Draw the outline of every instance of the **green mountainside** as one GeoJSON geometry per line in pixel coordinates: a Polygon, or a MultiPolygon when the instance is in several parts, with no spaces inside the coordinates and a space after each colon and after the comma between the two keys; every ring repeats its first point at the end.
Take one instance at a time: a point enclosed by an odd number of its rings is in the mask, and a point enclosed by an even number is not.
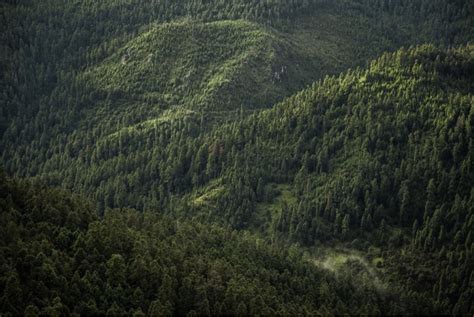
{"type": "Polygon", "coordinates": [[[307,82],[310,77],[308,70],[298,66],[287,69],[287,62],[292,59],[303,60],[296,51],[292,50],[289,42],[283,40],[281,35],[252,23],[241,20],[204,23],[188,21],[162,24],[151,27],[149,31],[135,38],[99,65],[86,72],[85,77],[91,86],[99,89],[116,100],[131,98],[124,103],[125,108],[138,99],[153,106],[166,108],[181,106],[198,110],[233,110],[239,105],[249,108],[268,106],[280,97],[302,86],[300,82],[307,82]]]}
{"type": "MultiPolygon", "coordinates": [[[[336,74],[350,67],[361,65],[385,51],[427,42],[445,46],[457,45],[472,41],[473,27],[473,9],[469,1],[419,0],[415,1],[339,0],[248,1],[244,0],[220,1],[151,1],[126,0],[88,1],[69,0],[21,1],[5,1],[1,4],[2,70],[2,112],[0,116],[0,133],[9,128],[18,129],[33,117],[47,127],[54,126],[62,132],[74,130],[85,115],[88,120],[99,114],[87,112],[90,108],[104,103],[104,87],[87,84],[89,78],[93,84],[112,73],[104,69],[114,62],[133,79],[129,86],[126,80],[118,78],[119,71],[109,79],[109,96],[128,99],[126,106],[140,109],[133,120],[161,116],[161,108],[189,99],[197,101],[210,99],[209,92],[198,88],[209,88],[205,83],[186,84],[185,75],[203,77],[206,82],[218,73],[231,81],[230,87],[243,91],[245,98],[223,91],[209,101],[222,101],[222,106],[234,109],[269,106],[277,99],[290,95],[328,74],[336,74]],[[135,69],[128,69],[132,64],[121,65],[127,59],[135,57],[126,54],[135,45],[142,63],[135,69]],[[166,87],[157,96],[149,91],[131,90],[138,87],[137,80],[146,82],[146,87],[166,87]],[[163,75],[157,70],[143,73],[153,53],[153,61],[166,71],[163,75]],[[246,39],[250,28],[264,33],[265,40],[246,39]],[[144,38],[153,34],[163,36],[163,41],[159,40],[143,43],[144,38]],[[215,61],[216,54],[209,56],[214,45],[221,46],[219,58],[215,61]],[[185,71],[179,67],[182,59],[186,60],[192,67],[185,71]],[[254,56],[243,66],[242,55],[254,56]],[[195,96],[191,99],[186,95],[190,87],[195,96]],[[81,76],[84,72],[97,75],[92,78],[81,76]],[[244,52],[246,45],[253,47],[248,52],[244,52]],[[221,38],[228,31],[229,39],[221,38]],[[200,69],[207,70],[206,74],[199,73],[200,69]],[[14,119],[15,125],[5,123],[14,119]],[[153,75],[158,75],[160,80],[154,80],[153,75]],[[207,37],[211,31],[215,36],[207,37]]],[[[219,109],[221,104],[205,105],[219,109]]],[[[35,136],[27,134],[28,142],[35,136]]]]}
{"type": "Polygon", "coordinates": [[[473,277],[472,233],[474,229],[473,127],[474,121],[473,93],[474,47],[470,46],[444,51],[429,46],[383,55],[365,71],[357,70],[338,77],[330,77],[269,110],[244,120],[241,124],[228,125],[214,131],[202,145],[196,146],[196,151],[210,153],[205,164],[196,164],[208,167],[197,171],[197,179],[216,178],[203,189],[184,196],[187,204],[176,209],[191,210],[211,221],[223,221],[237,228],[253,228],[275,239],[289,240],[308,247],[335,240],[344,241],[351,247],[369,252],[375,245],[383,248],[373,254],[383,259],[388,272],[402,274],[407,293],[419,292],[424,299],[429,298],[448,311],[465,312],[472,310],[472,285],[465,280],[473,277]],[[428,261],[430,268],[443,272],[442,276],[425,275],[413,261],[428,261]]]}
{"type": "Polygon", "coordinates": [[[303,258],[301,254],[266,245],[262,240],[213,225],[177,221],[151,213],[142,213],[132,210],[109,210],[102,220],[98,220],[90,204],[60,190],[54,190],[15,181],[2,175],[0,179],[1,243],[0,253],[3,260],[0,271],[0,285],[3,291],[0,300],[1,312],[31,315],[107,314],[158,315],[260,314],[269,315],[372,313],[403,313],[410,302],[400,302],[404,307],[398,307],[392,300],[402,300],[396,293],[380,292],[376,287],[360,285],[362,281],[351,277],[352,269],[348,266],[337,276],[318,267],[303,258]]]}
{"type": "MultiPolygon", "coordinates": [[[[189,142],[217,124],[242,118],[298,90],[327,74],[337,73],[351,66],[367,63],[367,59],[384,51],[427,41],[445,45],[472,41],[472,8],[467,1],[448,1],[384,2],[383,6],[376,1],[262,1],[258,3],[247,1],[185,1],[121,1],[82,2],[49,0],[45,1],[12,1],[2,6],[3,37],[9,45],[2,45],[3,89],[0,119],[2,161],[7,171],[22,177],[39,177],[51,184],[61,185],[103,201],[107,190],[110,195],[120,186],[104,175],[80,177],[95,161],[114,157],[123,152],[123,161],[136,161],[144,158],[129,156],[136,147],[150,146],[150,140],[142,140],[137,144],[128,142],[129,135],[153,128],[160,137],[160,144],[152,151],[169,152],[179,142],[189,142]],[[102,181],[107,189],[98,194],[97,188],[102,181]],[[205,22],[221,19],[238,19],[234,21],[205,22]],[[159,23],[171,20],[172,15],[176,21],[163,24],[159,23]]],[[[147,192],[160,186],[158,182],[139,185],[147,192]]],[[[146,154],[134,151],[133,156],[142,156],[146,154]]],[[[142,209],[136,202],[127,205],[142,209]]],[[[161,174],[168,167],[160,166],[161,174]]],[[[121,175],[120,166],[114,175],[121,175]]]]}
{"type": "Polygon", "coordinates": [[[11,0],[0,2],[0,164],[9,176],[0,175],[1,238],[0,243],[0,314],[144,314],[157,315],[262,314],[266,315],[397,314],[472,314],[474,310],[474,162],[474,6],[466,0],[258,0],[184,0],[97,0],[11,0]]]}
{"type": "MultiPolygon", "coordinates": [[[[472,100],[473,45],[446,51],[426,46],[385,55],[371,64],[370,69],[351,71],[338,77],[329,77],[269,110],[221,127],[191,141],[181,136],[170,141],[168,153],[140,149],[140,140],[148,140],[147,147],[155,149],[166,126],[123,132],[116,140],[118,149],[122,141],[122,152],[95,158],[93,173],[75,174],[75,179],[110,176],[114,190],[106,193],[99,206],[136,204],[146,210],[161,209],[174,217],[207,223],[217,222],[241,230],[251,230],[273,245],[282,243],[285,249],[293,243],[309,251],[309,259],[320,254],[318,247],[325,243],[338,241],[350,249],[349,256],[339,255],[323,260],[322,266],[350,265],[351,269],[383,272],[380,283],[388,283],[390,292],[401,294],[399,299],[407,311],[414,312],[407,303],[410,298],[417,300],[420,313],[465,313],[471,311],[472,248],[473,214],[472,131],[474,112],[472,100]],[[361,251],[369,255],[370,264],[355,259],[352,253],[361,251]],[[426,269],[442,271],[441,276],[426,275],[426,269]],[[158,188],[146,194],[150,183],[158,188]],[[124,161],[126,155],[137,159],[124,161]],[[137,144],[131,149],[127,144],[137,144]]],[[[78,167],[76,163],[69,168],[63,167],[66,174],[78,167]]],[[[372,285],[378,295],[382,286],[372,285]]],[[[94,189],[100,193],[103,183],[94,189]]]]}

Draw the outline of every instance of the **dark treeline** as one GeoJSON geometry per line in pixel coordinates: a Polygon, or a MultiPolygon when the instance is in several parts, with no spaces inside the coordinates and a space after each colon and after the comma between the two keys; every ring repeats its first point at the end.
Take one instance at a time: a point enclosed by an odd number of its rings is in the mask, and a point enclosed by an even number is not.
{"type": "MultiPolygon", "coordinates": [[[[112,316],[127,314],[138,316],[153,315],[214,315],[229,314],[243,316],[251,314],[284,315],[405,313],[414,302],[404,301],[396,294],[380,294],[359,283],[347,272],[337,278],[303,260],[300,253],[292,254],[275,246],[268,245],[259,239],[213,225],[177,221],[151,213],[143,213],[132,210],[108,210],[103,219],[99,220],[90,204],[63,191],[8,179],[2,173],[0,177],[1,243],[0,253],[3,260],[0,269],[0,286],[3,291],[0,300],[0,311],[14,314],[37,315],[104,314],[112,316]],[[400,306],[393,303],[394,298],[400,306]]],[[[430,308],[418,306],[420,312],[430,308]]]]}

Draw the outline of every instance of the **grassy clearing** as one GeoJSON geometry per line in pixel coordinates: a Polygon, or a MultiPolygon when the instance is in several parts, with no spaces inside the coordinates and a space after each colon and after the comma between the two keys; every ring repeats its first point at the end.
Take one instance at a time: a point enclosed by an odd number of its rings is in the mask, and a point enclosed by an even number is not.
{"type": "Polygon", "coordinates": [[[269,202],[262,202],[257,204],[256,209],[256,213],[254,218],[253,227],[257,229],[257,228],[262,229],[266,231],[269,227],[272,222],[278,217],[281,211],[285,204],[288,205],[296,204],[297,200],[293,193],[291,184],[280,184],[272,183],[267,185],[267,190],[276,193],[276,196],[269,202]]]}
{"type": "Polygon", "coordinates": [[[190,202],[196,207],[215,207],[215,203],[217,200],[220,194],[224,191],[224,187],[220,184],[220,179],[216,179],[211,181],[209,185],[195,193],[190,202]]]}

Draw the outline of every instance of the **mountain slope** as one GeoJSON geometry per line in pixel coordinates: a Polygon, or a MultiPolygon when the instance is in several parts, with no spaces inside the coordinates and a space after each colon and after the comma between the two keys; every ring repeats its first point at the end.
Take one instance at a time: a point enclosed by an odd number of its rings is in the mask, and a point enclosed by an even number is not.
{"type": "Polygon", "coordinates": [[[200,121],[190,118],[176,118],[171,125],[165,121],[135,126],[98,141],[91,135],[84,139],[77,133],[74,145],[65,147],[67,153],[56,152],[42,168],[42,179],[49,183],[79,188],[98,201],[100,213],[108,206],[135,206],[144,210],[159,208],[174,217],[221,223],[242,230],[251,230],[267,239],[292,243],[308,248],[325,243],[341,243],[366,254],[383,273],[383,280],[394,289],[419,303],[419,313],[468,313],[472,311],[472,294],[469,280],[473,273],[472,235],[474,220],[474,202],[472,161],[473,157],[473,45],[447,50],[424,46],[383,55],[367,69],[350,71],[338,77],[329,77],[268,110],[203,133],[196,133],[200,121]],[[443,272],[440,276],[429,274],[432,270],[443,272]]]}
{"type": "Polygon", "coordinates": [[[108,1],[94,2],[49,0],[1,5],[2,43],[2,89],[0,113],[1,160],[7,170],[23,177],[54,175],[53,185],[63,181],[65,186],[89,194],[103,181],[111,185],[102,175],[88,185],[73,175],[59,175],[63,167],[83,168],[82,163],[89,167],[92,159],[113,156],[122,151],[128,134],[153,128],[166,140],[159,147],[175,142],[168,138],[194,137],[206,132],[216,124],[236,120],[291,94],[318,79],[360,65],[384,51],[419,43],[428,42],[450,45],[472,41],[472,7],[469,1],[438,1],[418,0],[414,2],[366,1],[276,1],[266,2],[232,1],[223,3],[219,1],[108,1]],[[147,67],[150,54],[162,60],[170,68],[147,67]],[[232,35],[233,43],[225,39],[224,34],[232,35]],[[213,48],[224,45],[219,55],[213,48]],[[138,49],[136,57],[126,55],[138,49]],[[169,127],[160,133],[163,124],[169,127]],[[191,41],[195,36],[199,41],[191,41]]]}
{"type": "Polygon", "coordinates": [[[405,305],[410,303],[399,301],[399,295],[388,293],[380,294],[369,286],[363,286],[351,277],[349,267],[338,276],[320,269],[303,259],[300,253],[267,244],[262,240],[215,226],[174,220],[151,213],[142,213],[132,210],[109,210],[103,219],[97,220],[89,204],[60,190],[31,185],[7,178],[2,174],[0,178],[0,208],[1,212],[0,248],[3,261],[0,271],[0,311],[4,313],[33,315],[104,314],[110,315],[127,314],[171,315],[202,314],[287,314],[404,313],[392,301],[405,305]]]}
{"type": "Polygon", "coordinates": [[[184,106],[191,109],[228,110],[235,109],[237,105],[253,108],[271,105],[279,97],[297,89],[311,77],[307,70],[296,65],[288,69],[287,62],[292,59],[301,60],[297,52],[291,49],[289,42],[284,42],[279,34],[253,23],[239,20],[207,23],[187,21],[155,25],[146,32],[135,38],[99,65],[87,71],[85,78],[91,86],[108,94],[112,94],[114,99],[127,98],[133,99],[124,106],[130,106],[134,98],[143,100],[156,106],[168,107],[184,106]]]}
{"type": "MultiPolygon", "coordinates": [[[[164,214],[153,219],[173,229],[176,218],[185,224],[184,241],[194,240],[193,230],[210,231],[216,226],[217,241],[225,241],[232,229],[237,230],[229,248],[234,250],[246,233],[285,250],[274,262],[285,262],[292,278],[302,272],[292,264],[292,256],[304,252],[303,262],[337,273],[341,266],[358,277],[354,282],[328,290],[325,285],[305,298],[306,286],[275,287],[264,272],[263,284],[284,294],[270,305],[273,313],[288,305],[292,313],[327,313],[319,304],[337,308],[335,313],[347,312],[345,298],[361,304],[360,294],[370,293],[368,307],[357,307],[357,313],[472,314],[474,202],[473,139],[474,114],[473,103],[473,45],[473,2],[465,0],[434,0],[392,1],[387,0],[205,1],[76,1],[47,0],[43,1],[10,1],[0,4],[0,87],[0,161],[10,173],[75,191],[97,204],[82,208],[92,217],[93,209],[106,218],[91,235],[99,241],[109,239],[109,226],[131,235],[126,241],[153,241],[155,232],[130,229],[127,219],[107,208],[132,208],[164,214]],[[321,255],[321,245],[340,250],[321,255]],[[387,297],[396,296],[395,306],[384,305],[387,297]],[[275,100],[284,100],[271,109],[262,111],[275,100]],[[321,78],[317,83],[287,98],[301,88],[321,78]],[[427,42],[438,44],[415,47],[411,45],[427,42]],[[368,59],[395,49],[372,62],[368,59]]],[[[68,219],[79,207],[53,190],[52,206],[36,201],[43,193],[7,188],[4,202],[7,233],[1,237],[8,249],[19,250],[30,228],[33,235],[30,248],[56,249],[47,243],[70,243],[86,230],[74,219],[68,219]],[[41,218],[38,224],[20,216],[23,209],[55,218],[52,226],[41,218]],[[67,229],[60,238],[56,236],[64,225],[67,229]],[[32,198],[23,202],[21,195],[32,198]]],[[[138,305],[131,301],[120,308],[123,285],[110,291],[104,282],[100,291],[88,293],[97,303],[75,309],[74,300],[80,292],[68,296],[67,308],[86,312],[129,311],[138,305]]],[[[0,303],[5,311],[15,311],[15,298],[21,298],[28,279],[6,275],[25,258],[7,250],[2,286],[9,291],[0,303]]],[[[49,294],[39,282],[32,292],[46,297],[32,304],[40,308],[63,307],[55,284],[49,294]]],[[[87,244],[102,281],[108,280],[107,262],[121,264],[120,257],[102,258],[87,244]]],[[[60,285],[74,270],[58,264],[56,278],[49,266],[36,281],[50,280],[60,285]]],[[[184,242],[168,232],[156,242],[177,251],[184,242]]],[[[244,297],[239,304],[214,309],[247,312],[252,300],[244,297]]],[[[244,265],[235,264],[235,270],[250,278],[261,279],[259,273],[246,275],[240,269],[253,272],[253,258],[244,265]]],[[[178,282],[188,303],[193,302],[187,288],[195,277],[178,282]]],[[[172,295],[156,303],[160,309],[169,309],[175,300],[172,295]]],[[[229,252],[217,260],[232,262],[242,254],[229,252]]],[[[214,246],[204,235],[203,249],[211,254],[214,246]]],[[[198,250],[172,257],[177,263],[198,250]]],[[[190,303],[187,312],[205,309],[190,303]]],[[[61,251],[46,255],[63,259],[61,251]]],[[[143,311],[150,309],[146,301],[139,307],[143,311]]]]}
{"type": "Polygon", "coordinates": [[[470,232],[474,230],[473,190],[473,94],[474,46],[468,46],[446,51],[427,46],[386,54],[371,64],[370,69],[351,71],[338,77],[330,77],[267,111],[254,115],[240,123],[216,129],[200,148],[209,153],[213,167],[196,171],[191,173],[214,179],[208,186],[184,197],[188,202],[184,209],[191,209],[205,219],[228,222],[237,228],[254,228],[276,239],[281,238],[309,246],[337,239],[367,252],[369,248],[378,245],[386,248],[389,272],[398,271],[397,279],[410,277],[405,287],[448,312],[471,312],[471,288],[464,278],[472,275],[472,238],[470,232]],[[422,275],[424,265],[413,265],[412,261],[426,261],[445,270],[442,278],[422,275]],[[457,285],[445,290],[446,279],[457,285]],[[462,260],[455,264],[452,258],[457,256],[462,260]],[[409,272],[402,270],[403,266],[411,268],[409,272]],[[213,152],[217,144],[219,152],[213,152]],[[448,268],[442,268],[448,262],[448,268]]]}
{"type": "MultiPolygon", "coordinates": [[[[54,185],[60,182],[69,188],[91,195],[103,180],[105,187],[117,187],[117,182],[102,175],[87,180],[75,176],[79,169],[90,168],[93,160],[114,157],[130,145],[127,135],[151,129],[162,135],[159,147],[169,151],[168,145],[204,133],[216,123],[236,120],[249,114],[254,107],[262,108],[329,73],[335,73],[360,64],[383,51],[426,41],[448,45],[472,41],[472,8],[467,1],[418,1],[414,2],[344,1],[280,1],[263,4],[242,1],[197,3],[193,1],[171,2],[134,1],[89,3],[51,0],[22,5],[12,4],[2,6],[3,37],[5,41],[2,57],[4,68],[2,83],[4,90],[0,118],[2,162],[7,170],[23,177],[46,176],[54,185]],[[163,61],[174,66],[161,73],[156,66],[149,71],[147,61],[152,53],[160,56],[171,51],[163,61]],[[221,53],[230,58],[216,57],[203,61],[203,55],[214,52],[209,47],[230,44],[221,53]],[[211,30],[218,34],[229,32],[235,38],[236,44],[219,37],[204,40],[211,30]],[[136,47],[141,60],[123,65],[131,47],[136,47]],[[187,42],[198,34],[202,39],[197,51],[187,42]],[[164,37],[167,41],[144,43],[153,34],[164,37]],[[181,104],[192,105],[194,112],[179,107],[167,108],[181,104]],[[252,33],[258,35],[252,40],[243,35],[252,33]],[[206,23],[197,21],[218,21],[224,19],[237,20],[206,23]],[[164,21],[172,21],[165,27],[159,24],[164,21]],[[266,39],[261,43],[254,43],[257,38],[266,39]],[[270,20],[272,27],[262,26],[270,20]],[[59,172],[73,168],[76,172],[59,172]],[[192,18],[176,22],[186,16],[192,18]],[[254,21],[245,23],[242,18],[254,21]]],[[[159,181],[145,187],[145,191],[161,186],[159,181]]],[[[123,153],[127,161],[140,160],[123,153]]],[[[164,161],[159,168],[162,174],[166,168],[164,161]]],[[[103,190],[97,197],[102,201],[105,194],[103,190]]]]}

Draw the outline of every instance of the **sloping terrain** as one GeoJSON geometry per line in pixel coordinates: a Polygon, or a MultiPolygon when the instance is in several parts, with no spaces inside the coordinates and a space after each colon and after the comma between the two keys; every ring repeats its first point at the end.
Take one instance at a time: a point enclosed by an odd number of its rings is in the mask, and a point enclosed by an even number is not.
{"type": "MultiPolygon", "coordinates": [[[[153,127],[155,122],[193,121],[198,125],[186,129],[192,136],[215,124],[235,120],[252,113],[255,108],[265,108],[328,74],[336,74],[350,67],[361,65],[385,51],[426,42],[451,45],[473,41],[472,7],[468,1],[432,1],[418,0],[414,2],[346,1],[270,1],[254,2],[243,0],[225,2],[217,1],[106,1],[96,2],[47,0],[24,3],[5,3],[1,5],[2,43],[2,88],[0,122],[2,161],[8,171],[24,177],[31,177],[53,172],[48,166],[63,168],[55,156],[66,149],[76,157],[85,148],[96,147],[124,131],[153,127]],[[183,110],[183,105],[194,111],[183,110]]],[[[78,185],[74,189],[83,191],[83,187],[78,185]]],[[[176,129],[181,131],[181,122],[176,129]]]]}
{"type": "Polygon", "coordinates": [[[374,289],[353,283],[349,276],[335,275],[319,269],[307,261],[299,254],[267,244],[258,239],[215,226],[174,220],[151,213],[143,213],[132,210],[109,210],[103,219],[97,219],[90,204],[63,191],[23,183],[7,178],[2,174],[0,178],[0,253],[2,260],[0,271],[0,311],[4,313],[34,315],[105,314],[114,316],[124,314],[142,315],[231,314],[288,314],[403,313],[392,301],[397,294],[380,294],[374,289]]]}
{"type": "Polygon", "coordinates": [[[19,184],[2,176],[2,244],[1,311],[22,314],[28,305],[28,312],[137,313],[143,312],[206,313],[353,314],[473,314],[473,289],[474,173],[473,169],[474,85],[474,8],[468,0],[294,0],[78,1],[47,0],[43,1],[11,1],[0,3],[0,162],[9,174],[83,194],[91,205],[58,190],[19,184]],[[133,274],[153,271],[159,284],[141,283],[149,278],[133,274]],[[217,282],[204,289],[197,287],[215,275],[217,282]],[[78,294],[87,294],[87,301],[77,304],[78,294]],[[131,263],[142,254],[147,254],[142,263],[131,263]],[[34,258],[33,267],[23,265],[34,258]]]}
{"type": "Polygon", "coordinates": [[[297,65],[287,65],[290,60],[303,60],[287,41],[282,40],[282,36],[275,31],[244,20],[203,23],[186,21],[152,26],[148,31],[135,38],[99,65],[87,71],[85,76],[91,86],[108,94],[112,94],[114,99],[131,98],[127,106],[136,98],[164,108],[182,106],[197,110],[232,110],[240,105],[250,108],[269,106],[281,96],[295,90],[311,77],[309,70],[297,65]]]}
{"type": "Polygon", "coordinates": [[[275,239],[280,238],[308,246],[336,240],[344,241],[367,252],[374,245],[389,246],[387,264],[404,277],[403,264],[410,268],[409,290],[419,292],[419,297],[449,311],[470,312],[471,286],[462,279],[472,274],[473,200],[473,136],[474,47],[470,45],[446,51],[427,46],[385,54],[366,70],[351,71],[338,77],[328,78],[301,92],[270,110],[252,116],[238,125],[228,125],[214,131],[199,149],[208,153],[207,169],[191,170],[192,175],[213,179],[207,190],[220,189],[207,199],[204,207],[196,204],[196,197],[202,197],[202,190],[184,197],[189,203],[183,209],[190,209],[211,221],[223,221],[237,228],[258,228],[275,239]],[[435,268],[457,256],[463,259],[456,265],[451,262],[442,277],[421,274],[420,267],[412,269],[414,259],[425,257],[435,268]],[[443,287],[447,275],[453,284],[448,290],[443,287]],[[291,185],[292,196],[281,189],[291,185]]]}

